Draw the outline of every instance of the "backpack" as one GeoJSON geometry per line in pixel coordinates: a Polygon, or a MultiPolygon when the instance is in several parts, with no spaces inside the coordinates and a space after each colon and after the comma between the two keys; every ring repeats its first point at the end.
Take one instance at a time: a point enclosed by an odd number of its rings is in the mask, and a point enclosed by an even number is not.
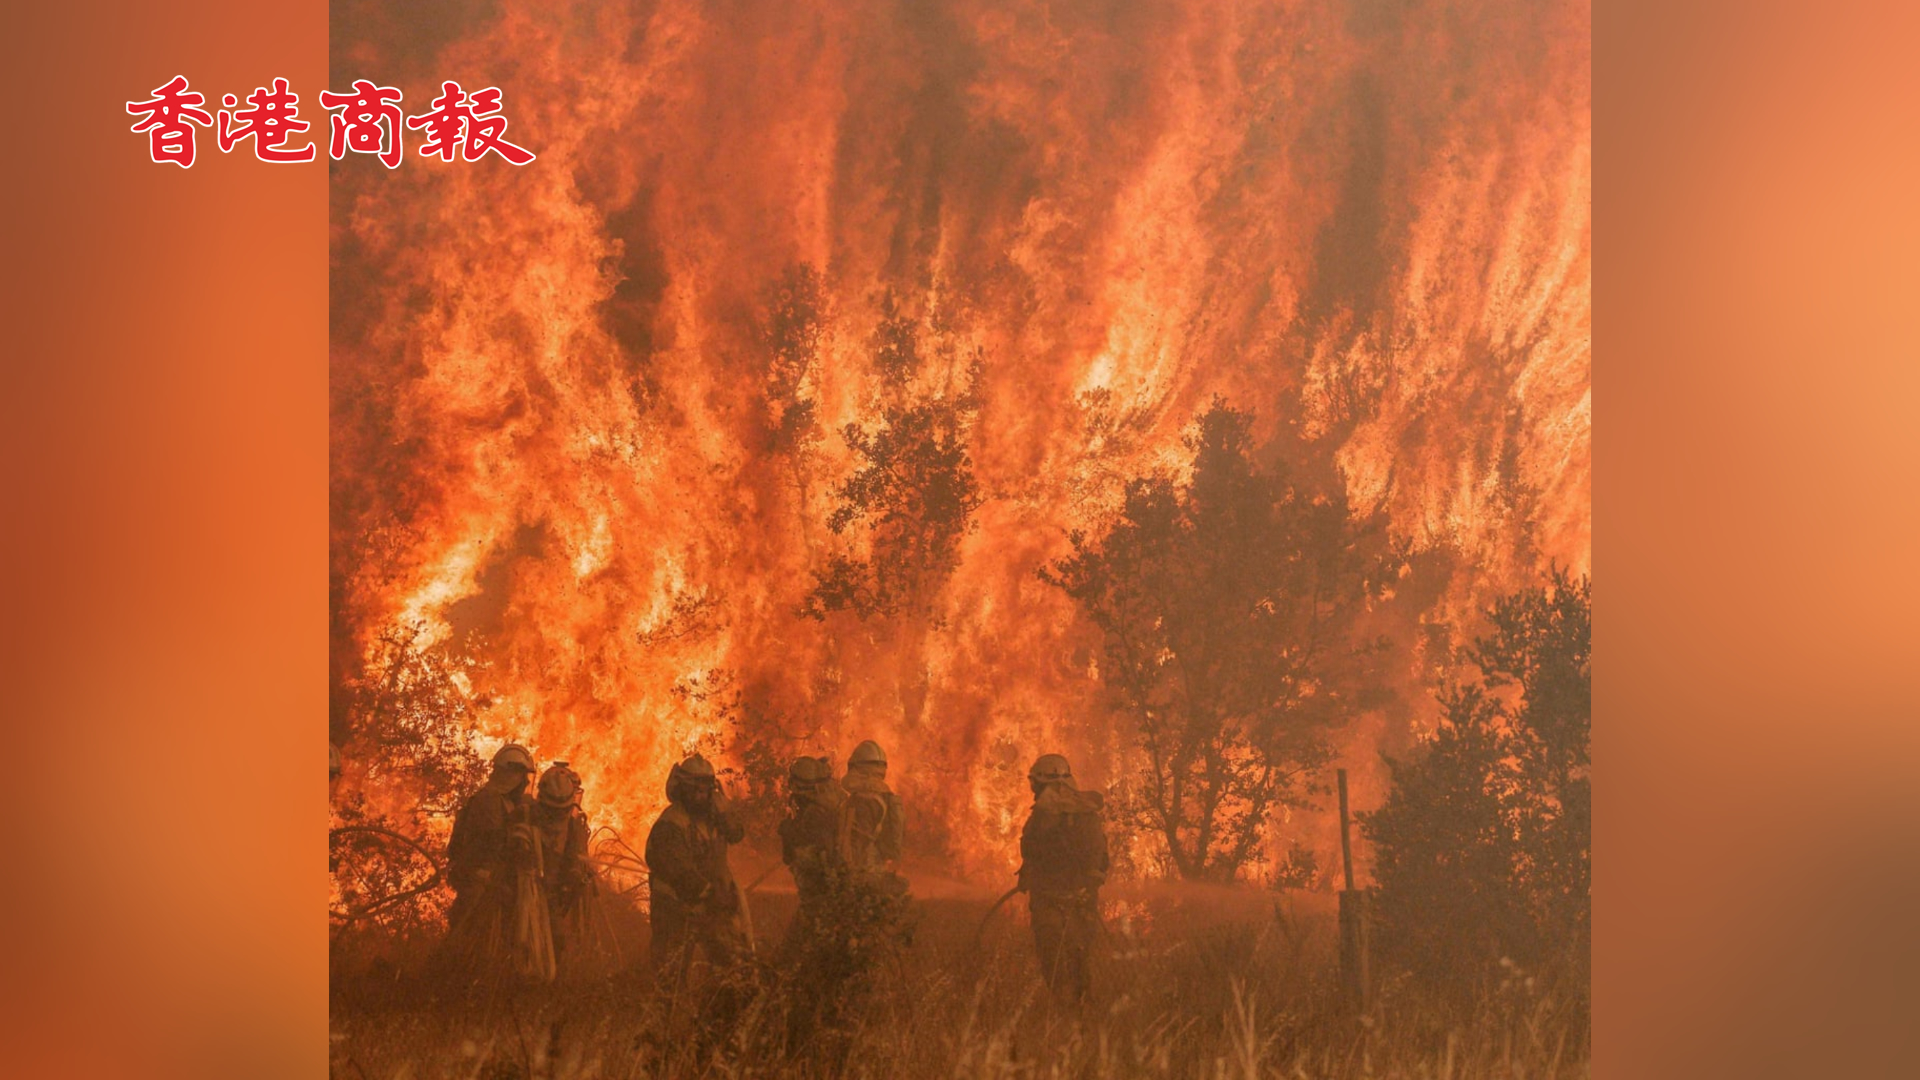
{"type": "Polygon", "coordinates": [[[1099,792],[1075,790],[1064,785],[1054,785],[1037,797],[1024,840],[1025,872],[1043,891],[1073,890],[1104,882],[1108,861],[1102,818],[1103,798],[1099,792]]]}
{"type": "Polygon", "coordinates": [[[842,859],[852,869],[871,869],[899,856],[899,839],[902,825],[898,799],[882,780],[849,774],[842,785],[846,795],[839,808],[838,845],[842,859]]]}

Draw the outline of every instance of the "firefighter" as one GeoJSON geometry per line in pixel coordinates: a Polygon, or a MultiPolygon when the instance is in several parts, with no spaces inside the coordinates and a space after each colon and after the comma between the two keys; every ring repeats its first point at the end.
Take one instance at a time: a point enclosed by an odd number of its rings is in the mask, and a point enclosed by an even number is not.
{"type": "Polygon", "coordinates": [[[823,1026],[828,1026],[842,997],[847,955],[847,876],[839,829],[846,792],[834,779],[830,761],[824,757],[801,756],[790,765],[788,783],[791,811],[779,827],[783,860],[794,878],[799,903],[781,944],[778,959],[790,989],[787,1019],[789,1045],[797,1049],[809,1046],[823,1026]]]}
{"type": "Polygon", "coordinates": [[[799,899],[799,913],[794,924],[797,931],[826,900],[845,868],[838,833],[841,810],[846,798],[844,789],[833,781],[831,764],[825,757],[798,757],[790,767],[788,784],[791,812],[779,827],[783,858],[795,881],[799,899]]]}
{"type": "Polygon", "coordinates": [[[493,755],[489,779],[457,811],[447,851],[447,878],[456,895],[449,912],[449,930],[446,945],[447,959],[470,965],[478,975],[503,964],[516,895],[516,877],[520,856],[513,838],[515,827],[525,823],[529,781],[535,770],[534,758],[524,747],[508,743],[493,755]]]}
{"type": "Polygon", "coordinates": [[[1043,976],[1058,1000],[1076,1005],[1084,1001],[1090,989],[1090,955],[1099,927],[1098,891],[1107,876],[1109,860],[1102,818],[1102,798],[1098,792],[1076,790],[1066,757],[1048,753],[1037,759],[1028,775],[1035,802],[1021,835],[1022,864],[1018,888],[1028,894],[1036,951],[1043,976]]]}
{"type": "Polygon", "coordinates": [[[828,910],[833,923],[823,936],[842,954],[832,962],[843,971],[844,996],[850,1000],[866,991],[883,972],[897,971],[912,943],[915,926],[906,879],[897,872],[904,831],[903,801],[887,785],[888,758],[878,744],[868,739],[854,748],[840,785],[845,794],[838,822],[838,847],[846,872],[828,910]]]}
{"type": "Polygon", "coordinates": [[[904,833],[903,803],[886,782],[888,763],[885,753],[875,741],[867,740],[856,746],[849,758],[846,773],[841,783],[846,795],[841,811],[840,840],[845,861],[854,874],[877,879],[891,877],[900,858],[904,833]]]}
{"type": "Polygon", "coordinates": [[[558,761],[549,766],[541,775],[529,816],[540,841],[541,875],[551,921],[557,960],[565,964],[570,950],[577,950],[586,940],[588,902],[596,881],[588,855],[589,825],[581,807],[582,783],[567,761],[558,761]]]}
{"type": "Polygon", "coordinates": [[[744,829],[733,814],[709,761],[695,753],[671,768],[665,789],[670,803],[654,823],[644,849],[651,882],[651,963],[657,968],[671,956],[680,955],[682,972],[696,945],[716,967],[730,966],[744,946],[740,925],[742,898],[728,862],[728,846],[744,839],[744,829]]]}

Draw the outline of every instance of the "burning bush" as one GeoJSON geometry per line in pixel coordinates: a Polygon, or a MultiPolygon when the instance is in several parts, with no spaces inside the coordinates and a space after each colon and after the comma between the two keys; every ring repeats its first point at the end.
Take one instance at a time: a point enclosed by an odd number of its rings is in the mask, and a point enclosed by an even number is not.
{"type": "Polygon", "coordinates": [[[485,767],[471,736],[475,713],[483,705],[460,685],[472,665],[458,661],[439,647],[420,647],[418,634],[396,630],[382,636],[362,677],[346,686],[339,720],[331,734],[344,745],[347,779],[334,802],[329,864],[336,922],[348,927],[370,925],[395,934],[414,934],[439,922],[445,900],[432,890],[440,878],[435,858],[444,848],[444,833],[459,802],[483,780],[485,767]],[[419,799],[390,797],[395,790],[421,792],[419,799]]]}
{"type": "Polygon", "coordinates": [[[889,314],[874,341],[875,363],[887,377],[886,398],[877,427],[850,422],[841,433],[857,465],[837,490],[838,500],[826,523],[834,535],[846,535],[864,525],[870,549],[866,559],[839,553],[830,557],[802,611],[821,619],[831,612],[850,610],[863,617],[925,614],[934,592],[958,566],[958,544],[981,501],[967,442],[979,405],[972,391],[978,372],[978,359],[965,366],[930,364],[940,381],[923,395],[913,394],[906,385],[919,363],[910,329],[889,306],[889,314]]]}
{"type": "Polygon", "coordinates": [[[1544,584],[1506,596],[1489,613],[1492,630],[1469,651],[1480,679],[1442,691],[1444,717],[1429,747],[1414,761],[1390,761],[1394,787],[1385,805],[1362,821],[1378,852],[1379,906],[1388,954],[1428,981],[1442,985],[1486,979],[1503,964],[1564,971],[1583,987],[1590,940],[1590,581],[1555,568],[1544,584]]]}
{"type": "Polygon", "coordinates": [[[1105,637],[1099,675],[1131,722],[1142,765],[1126,785],[1124,811],[1140,827],[1163,838],[1172,867],[1187,879],[1230,879],[1262,849],[1272,811],[1304,804],[1314,773],[1332,756],[1327,733],[1383,693],[1368,668],[1381,647],[1357,640],[1357,619],[1389,566],[1383,534],[1363,518],[1357,525],[1340,490],[1319,491],[1293,479],[1281,465],[1262,470],[1252,458],[1251,417],[1215,399],[1185,442],[1193,461],[1188,480],[1158,473],[1131,481],[1117,519],[1097,538],[1075,531],[1072,554],[1042,575],[1070,594],[1105,637]]]}

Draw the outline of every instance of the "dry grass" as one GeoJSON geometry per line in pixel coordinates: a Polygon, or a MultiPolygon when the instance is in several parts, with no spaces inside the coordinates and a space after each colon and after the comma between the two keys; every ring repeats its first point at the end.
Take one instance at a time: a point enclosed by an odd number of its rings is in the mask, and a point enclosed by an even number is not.
{"type": "MultiPolygon", "coordinates": [[[[1162,890],[1130,896],[1110,920],[1093,1002],[1078,1015],[1053,1006],[1040,985],[1020,911],[1002,914],[976,950],[972,941],[984,903],[964,899],[923,903],[917,944],[902,970],[885,978],[857,1013],[841,1055],[787,1046],[785,1012],[790,997],[766,971],[739,992],[732,1015],[716,1022],[711,974],[696,972],[697,987],[667,995],[640,973],[456,1005],[435,1005],[418,985],[343,978],[335,994],[333,1076],[361,1080],[618,1080],[660,1077],[1050,1078],[1054,1077],[1341,1078],[1584,1077],[1589,1074],[1585,1008],[1517,975],[1465,1006],[1423,999],[1404,986],[1387,986],[1364,1017],[1343,1008],[1335,987],[1332,921],[1325,907],[1276,904],[1271,893],[1162,890]]],[[[791,903],[775,896],[756,905],[764,936],[791,903]]]]}

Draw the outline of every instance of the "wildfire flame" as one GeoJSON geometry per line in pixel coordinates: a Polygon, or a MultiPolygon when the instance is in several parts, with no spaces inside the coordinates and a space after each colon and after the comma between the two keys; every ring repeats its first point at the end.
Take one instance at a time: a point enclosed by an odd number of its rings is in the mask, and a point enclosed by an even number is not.
{"type": "MultiPolygon", "coordinates": [[[[366,674],[384,634],[459,657],[481,747],[512,737],[581,771],[595,819],[635,834],[659,807],[670,761],[701,744],[728,754],[738,725],[757,725],[838,757],[868,736],[892,752],[894,777],[948,856],[977,869],[1009,864],[1033,754],[1062,749],[1089,783],[1110,779],[1125,745],[1100,691],[1090,632],[1037,572],[1114,506],[1125,478],[1182,464],[1181,432],[1215,394],[1254,412],[1269,451],[1336,471],[1356,508],[1382,507],[1410,545],[1458,553],[1432,618],[1454,618],[1553,559],[1584,573],[1590,563],[1590,61],[1586,3],[1188,1],[503,3],[479,17],[402,26],[350,5],[336,21],[335,83],[375,74],[417,95],[444,77],[502,87],[513,138],[540,154],[527,168],[410,157],[398,171],[352,160],[334,167],[333,552],[335,686],[366,674]],[[827,528],[837,488],[858,466],[843,429],[874,430],[888,396],[934,402],[972,389],[965,438],[981,501],[919,615],[807,618],[799,611],[826,559],[865,542],[827,528]],[[815,321],[775,342],[781,281],[817,281],[815,321]],[[920,360],[903,388],[879,370],[877,343],[890,329],[920,360]],[[812,411],[798,437],[780,427],[796,402],[812,411]]],[[[1407,717],[1370,716],[1349,731],[1358,806],[1381,789],[1376,747],[1405,744],[1407,717]]]]}

